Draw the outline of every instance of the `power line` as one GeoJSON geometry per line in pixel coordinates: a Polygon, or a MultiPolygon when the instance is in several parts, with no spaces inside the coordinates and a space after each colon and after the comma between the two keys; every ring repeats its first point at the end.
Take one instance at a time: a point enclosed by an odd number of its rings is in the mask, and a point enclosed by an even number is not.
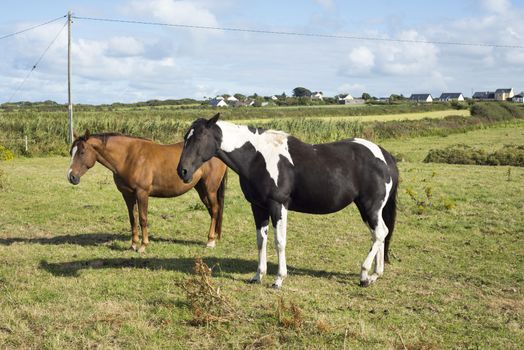
{"type": "Polygon", "coordinates": [[[245,28],[219,27],[196,25],[179,24],[131,20],[88,17],[76,16],[72,16],[73,18],[83,20],[108,22],[159,26],[174,27],[192,29],[197,29],[221,31],[240,32],[263,34],[291,36],[312,37],[323,38],[344,39],[368,41],[387,42],[409,43],[414,44],[429,44],[442,45],[465,46],[503,48],[524,49],[524,46],[520,45],[493,44],[487,43],[462,42],[444,41],[419,40],[386,38],[362,36],[313,33],[290,32],[280,31],[261,30],[245,28]]]}
{"type": "Polygon", "coordinates": [[[54,38],[51,42],[46,48],[32,67],[18,87],[12,94],[7,102],[11,102],[13,97],[21,90],[25,83],[32,73],[37,67],[53,44],[54,44],[60,35],[67,24],[67,20],[54,38]]]}
{"type": "Polygon", "coordinates": [[[51,20],[44,23],[39,24],[13,33],[1,36],[0,35],[0,40],[14,36],[37,28],[57,21],[61,19],[67,17],[64,15],[51,20]]]}

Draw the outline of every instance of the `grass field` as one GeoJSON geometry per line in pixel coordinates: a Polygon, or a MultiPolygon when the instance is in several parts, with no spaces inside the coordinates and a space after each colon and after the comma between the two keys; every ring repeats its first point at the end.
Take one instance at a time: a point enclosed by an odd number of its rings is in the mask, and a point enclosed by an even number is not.
{"type": "Polygon", "coordinates": [[[268,248],[269,274],[261,286],[244,283],[255,272],[257,264],[256,241],[250,209],[239,188],[237,176],[231,172],[226,197],[223,238],[214,250],[204,248],[208,221],[194,191],[175,199],[154,199],[150,201],[150,226],[152,237],[149,251],[142,255],[129,251],[130,239],[124,203],[113,184],[111,173],[99,164],[87,173],[78,187],[71,186],[64,177],[70,160],[65,157],[18,159],[0,164],[7,175],[7,191],[0,191],[0,348],[153,348],[202,349],[256,348],[379,349],[521,349],[524,342],[524,247],[522,242],[524,230],[523,199],[524,168],[467,166],[420,163],[428,150],[459,142],[486,148],[494,141],[498,143],[522,143],[524,127],[521,123],[441,138],[433,137],[386,141],[382,144],[395,154],[403,154],[408,161],[400,163],[401,179],[398,222],[392,244],[393,262],[387,266],[384,277],[371,287],[364,289],[358,286],[359,267],[370,246],[370,236],[354,206],[332,215],[318,216],[290,213],[287,250],[289,275],[281,292],[270,288],[276,269],[276,255],[268,248]],[[236,310],[231,322],[199,326],[191,325],[192,316],[187,298],[179,284],[191,275],[195,257],[202,257],[209,266],[214,266],[213,280],[236,310]],[[294,314],[302,323],[284,323],[278,312],[281,301],[296,304],[300,311],[294,314]],[[421,213],[407,189],[428,206],[421,213]]]}
{"type": "MultiPolygon", "coordinates": [[[[443,118],[451,115],[470,116],[470,110],[465,110],[445,109],[447,110],[420,112],[401,113],[389,114],[382,114],[358,116],[335,116],[333,117],[317,116],[308,117],[308,119],[314,119],[335,121],[344,120],[348,118],[354,118],[359,121],[363,122],[384,121],[416,120],[427,118],[443,118]]],[[[235,123],[250,123],[250,124],[263,122],[268,120],[265,118],[260,118],[258,119],[242,119],[234,120],[235,123]]],[[[290,119],[294,117],[286,117],[290,119]]]]}

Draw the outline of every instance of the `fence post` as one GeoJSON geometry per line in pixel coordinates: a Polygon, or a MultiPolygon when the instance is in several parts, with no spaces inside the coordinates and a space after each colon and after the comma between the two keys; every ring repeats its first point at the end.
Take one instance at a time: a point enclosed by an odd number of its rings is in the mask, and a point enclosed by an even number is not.
{"type": "Polygon", "coordinates": [[[24,138],[25,144],[25,151],[28,152],[28,138],[26,134],[24,138]]]}

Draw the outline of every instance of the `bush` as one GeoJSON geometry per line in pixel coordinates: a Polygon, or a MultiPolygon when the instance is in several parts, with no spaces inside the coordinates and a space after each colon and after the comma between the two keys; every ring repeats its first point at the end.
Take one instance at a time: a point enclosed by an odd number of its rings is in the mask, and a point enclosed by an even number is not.
{"type": "Polygon", "coordinates": [[[444,149],[434,149],[430,150],[424,160],[427,163],[431,162],[436,163],[458,164],[473,165],[501,165],[524,166],[524,146],[506,145],[501,149],[490,154],[483,150],[474,148],[463,144],[459,144],[455,145],[451,145],[444,149]]]}
{"type": "Polygon", "coordinates": [[[12,151],[8,149],[1,145],[0,146],[0,160],[4,161],[8,161],[14,159],[14,155],[12,151]]]}

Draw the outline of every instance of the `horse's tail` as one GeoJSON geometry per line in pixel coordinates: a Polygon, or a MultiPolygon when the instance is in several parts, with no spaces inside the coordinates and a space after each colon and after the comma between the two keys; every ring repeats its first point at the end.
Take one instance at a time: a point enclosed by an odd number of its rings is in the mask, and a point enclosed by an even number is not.
{"type": "Polygon", "coordinates": [[[219,206],[219,210],[217,219],[215,232],[216,232],[218,240],[219,238],[220,240],[221,236],[221,235],[223,216],[224,203],[225,193],[227,183],[227,179],[228,169],[226,166],[226,170],[224,174],[218,190],[217,193],[217,197],[219,206]]]}
{"type": "Polygon", "coordinates": [[[392,168],[392,174],[391,178],[393,182],[389,197],[383,209],[382,214],[383,219],[388,229],[388,234],[385,238],[384,255],[384,261],[388,263],[390,262],[389,257],[389,248],[395,225],[396,218],[397,196],[397,192],[398,182],[399,178],[398,171],[395,160],[393,158],[393,165],[389,167],[392,168]]]}

